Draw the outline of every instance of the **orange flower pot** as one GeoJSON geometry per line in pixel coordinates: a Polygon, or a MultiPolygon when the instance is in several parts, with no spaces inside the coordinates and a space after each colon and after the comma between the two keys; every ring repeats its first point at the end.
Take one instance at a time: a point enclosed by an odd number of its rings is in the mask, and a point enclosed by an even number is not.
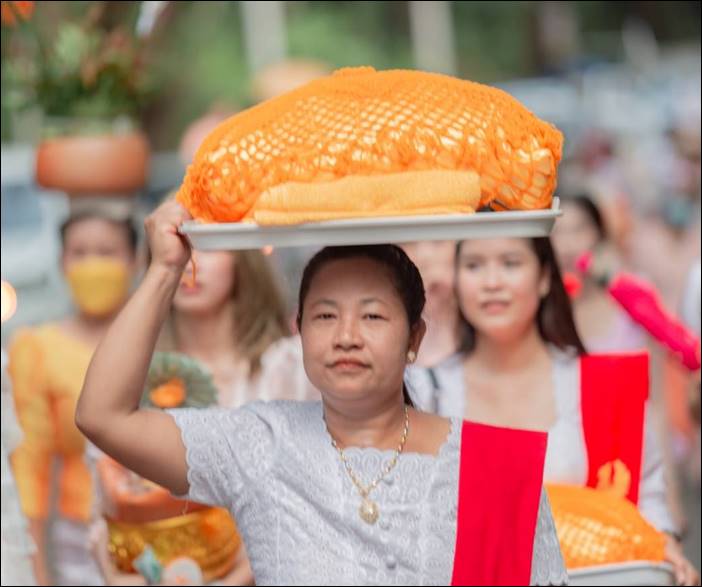
{"type": "Polygon", "coordinates": [[[37,150],[36,173],[37,181],[42,187],[64,191],[71,196],[90,195],[127,195],[135,192],[144,186],[147,178],[149,158],[149,145],[145,135],[137,130],[120,134],[70,135],[47,139],[41,142],[37,150]]]}

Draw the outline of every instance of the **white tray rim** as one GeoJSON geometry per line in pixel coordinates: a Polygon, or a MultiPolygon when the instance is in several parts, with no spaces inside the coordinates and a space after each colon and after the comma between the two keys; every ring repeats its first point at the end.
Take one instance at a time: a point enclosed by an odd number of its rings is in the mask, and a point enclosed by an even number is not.
{"type": "Polygon", "coordinates": [[[571,585],[577,586],[584,585],[602,586],[607,585],[675,585],[675,579],[673,567],[668,563],[659,563],[648,561],[630,561],[622,563],[599,565],[568,570],[571,585]]]}
{"type": "Polygon", "coordinates": [[[453,240],[507,236],[535,237],[548,235],[557,217],[562,214],[559,199],[554,197],[551,209],[524,211],[485,212],[428,216],[382,217],[362,219],[349,219],[281,226],[261,226],[251,223],[203,223],[195,221],[186,222],[179,229],[180,233],[186,235],[195,249],[236,249],[259,248],[266,246],[287,247],[314,245],[368,244],[390,242],[405,242],[423,240],[453,240]]]}

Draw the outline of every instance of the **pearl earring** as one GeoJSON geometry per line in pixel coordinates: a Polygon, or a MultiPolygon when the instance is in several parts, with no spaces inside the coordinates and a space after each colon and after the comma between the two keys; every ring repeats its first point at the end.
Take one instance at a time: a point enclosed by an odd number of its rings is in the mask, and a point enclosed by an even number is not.
{"type": "Polygon", "coordinates": [[[413,350],[409,350],[407,354],[407,359],[409,363],[413,363],[416,359],[416,354],[413,350]]]}

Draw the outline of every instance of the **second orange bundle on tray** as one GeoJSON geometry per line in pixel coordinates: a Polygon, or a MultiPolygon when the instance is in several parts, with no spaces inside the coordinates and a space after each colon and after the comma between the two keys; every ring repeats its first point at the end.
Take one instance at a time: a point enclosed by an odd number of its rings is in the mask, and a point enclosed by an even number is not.
{"type": "Polygon", "coordinates": [[[563,138],[558,129],[536,117],[502,90],[442,75],[413,71],[378,71],[366,67],[342,70],[229,118],[213,131],[202,144],[176,196],[195,218],[207,222],[254,222],[260,225],[281,225],[349,218],[470,213],[485,205],[497,209],[525,210],[549,208],[554,191],[563,138]]]}

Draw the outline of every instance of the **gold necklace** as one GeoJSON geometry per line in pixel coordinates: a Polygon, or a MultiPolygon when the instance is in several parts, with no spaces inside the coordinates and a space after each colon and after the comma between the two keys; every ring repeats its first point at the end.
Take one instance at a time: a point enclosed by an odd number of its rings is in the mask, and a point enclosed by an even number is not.
{"type": "Polygon", "coordinates": [[[366,487],[359,480],[353,471],[345,455],[344,450],[340,448],[337,442],[329,432],[331,439],[332,446],[338,451],[342,462],[352,482],[361,496],[362,500],[359,510],[360,517],[368,524],[374,524],[377,520],[379,516],[379,508],[377,503],[369,498],[369,494],[376,488],[379,483],[396,465],[400,455],[403,451],[407,439],[409,428],[409,414],[407,405],[404,405],[405,422],[401,440],[392,458],[385,466],[378,477],[366,487]]]}

